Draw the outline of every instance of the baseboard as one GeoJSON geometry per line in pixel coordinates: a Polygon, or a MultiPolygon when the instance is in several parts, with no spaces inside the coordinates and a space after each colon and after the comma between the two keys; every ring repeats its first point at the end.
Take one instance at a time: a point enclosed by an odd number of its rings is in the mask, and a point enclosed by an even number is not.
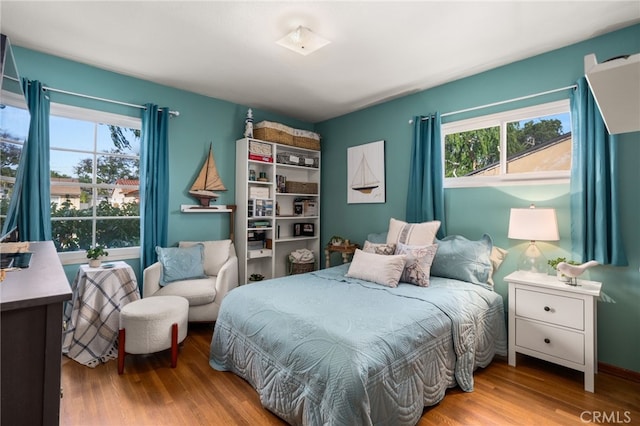
{"type": "Polygon", "coordinates": [[[634,371],[611,365],[604,363],[598,362],[598,371],[603,373],[640,383],[640,372],[634,371]]]}

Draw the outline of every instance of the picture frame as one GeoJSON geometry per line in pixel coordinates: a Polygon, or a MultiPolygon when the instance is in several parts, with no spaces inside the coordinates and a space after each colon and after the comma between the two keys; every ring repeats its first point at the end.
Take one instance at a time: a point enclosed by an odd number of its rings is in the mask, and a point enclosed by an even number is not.
{"type": "Polygon", "coordinates": [[[382,140],[348,148],[347,153],[347,164],[348,168],[347,179],[347,201],[349,204],[354,203],[386,203],[385,168],[385,141],[382,140]]]}

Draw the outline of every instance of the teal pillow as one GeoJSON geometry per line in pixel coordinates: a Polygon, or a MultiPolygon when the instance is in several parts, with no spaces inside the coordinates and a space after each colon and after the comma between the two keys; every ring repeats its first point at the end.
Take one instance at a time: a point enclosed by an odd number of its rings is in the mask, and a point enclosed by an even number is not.
{"type": "Polygon", "coordinates": [[[455,279],[476,284],[487,284],[490,277],[491,267],[491,262],[490,257],[493,245],[490,235],[484,234],[480,240],[476,241],[471,241],[460,235],[454,235],[443,238],[445,239],[435,241],[438,245],[437,251],[431,267],[430,275],[455,279]]]}
{"type": "Polygon", "coordinates": [[[160,285],[163,286],[175,281],[191,279],[207,278],[204,272],[203,260],[204,247],[201,243],[190,247],[180,247],[166,248],[156,247],[156,251],[159,261],[162,265],[162,272],[160,281],[160,285]]]}

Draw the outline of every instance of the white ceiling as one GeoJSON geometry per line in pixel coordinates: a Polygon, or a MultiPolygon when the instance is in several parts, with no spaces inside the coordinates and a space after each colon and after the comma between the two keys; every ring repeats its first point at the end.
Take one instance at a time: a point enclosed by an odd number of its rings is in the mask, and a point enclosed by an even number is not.
{"type": "Polygon", "coordinates": [[[416,91],[422,90],[609,32],[640,21],[640,1],[446,1],[305,1],[285,2],[263,1],[70,1],[0,1],[0,30],[9,36],[13,44],[147,80],[252,107],[265,109],[310,122],[318,122],[416,91]],[[301,56],[276,44],[278,39],[302,24],[332,42],[309,56],[301,56]]]}

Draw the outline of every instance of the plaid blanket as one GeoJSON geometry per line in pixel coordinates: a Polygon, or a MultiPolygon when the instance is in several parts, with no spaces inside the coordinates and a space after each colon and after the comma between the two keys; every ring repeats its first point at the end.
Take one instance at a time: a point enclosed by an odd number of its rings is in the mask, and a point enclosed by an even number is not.
{"type": "Polygon", "coordinates": [[[64,316],[66,328],[63,334],[63,342],[62,353],[82,364],[94,368],[99,364],[117,358],[119,319],[119,313],[123,306],[132,301],[140,299],[136,278],[132,269],[124,262],[113,262],[114,267],[110,269],[96,268],[91,268],[86,265],[81,266],[72,285],[73,296],[71,302],[66,302],[64,316]]]}

